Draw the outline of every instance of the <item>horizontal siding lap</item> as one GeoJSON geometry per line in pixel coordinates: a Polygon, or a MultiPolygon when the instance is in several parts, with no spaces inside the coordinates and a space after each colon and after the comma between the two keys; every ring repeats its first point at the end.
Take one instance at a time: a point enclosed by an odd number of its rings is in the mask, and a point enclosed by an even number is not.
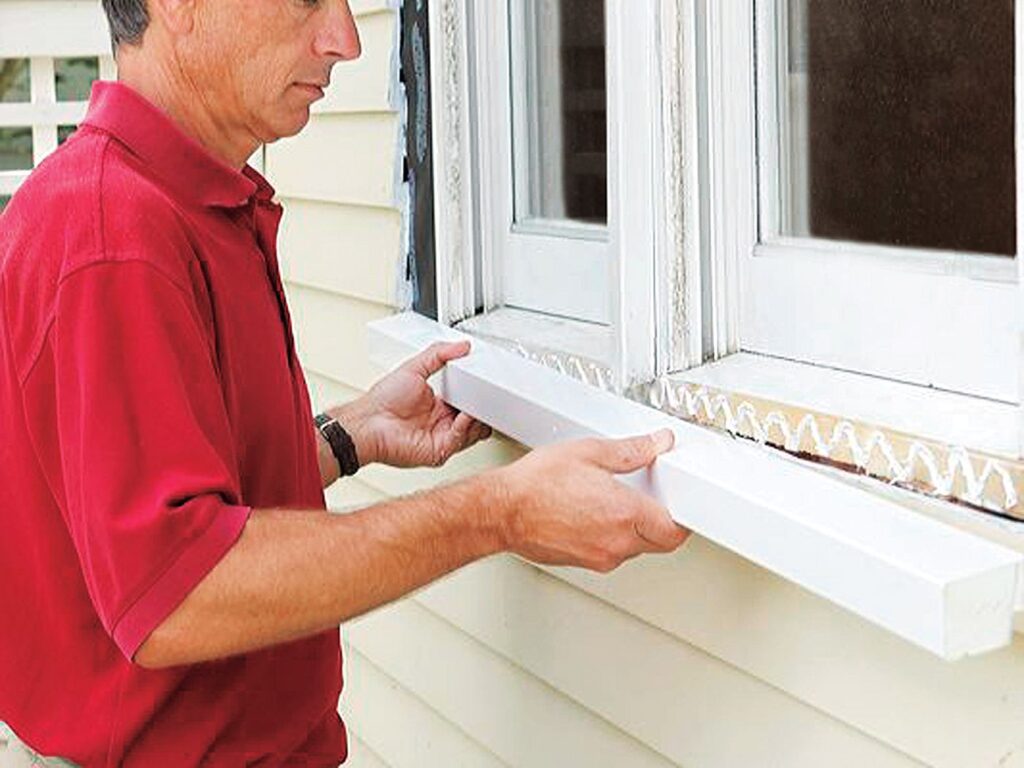
{"type": "Polygon", "coordinates": [[[401,164],[397,159],[400,136],[399,114],[382,112],[338,115],[314,114],[303,131],[296,136],[266,146],[266,170],[281,197],[393,208],[399,205],[398,186],[401,164]]]}
{"type": "Polygon", "coordinates": [[[400,211],[392,209],[335,204],[308,200],[284,199],[282,203],[285,211],[279,237],[282,275],[288,281],[389,306],[395,305],[402,263],[402,224],[400,211]]]}
{"type": "Polygon", "coordinates": [[[345,721],[373,751],[392,768],[421,768],[425,766],[443,766],[447,768],[501,768],[506,765],[451,723],[442,718],[431,705],[417,698],[354,649],[349,646],[346,650],[346,689],[342,697],[340,710],[345,721]]]}
{"type": "Polygon", "coordinates": [[[393,768],[386,763],[355,733],[349,728],[348,735],[348,756],[343,768],[393,768]]]}
{"type": "Polygon", "coordinates": [[[363,391],[349,387],[317,372],[306,365],[304,372],[314,409],[320,411],[332,406],[344,404],[362,395],[363,391]]]}
{"type": "Polygon", "coordinates": [[[507,764],[535,768],[563,768],[567,766],[629,766],[633,768],[666,768],[672,763],[505,660],[413,601],[405,600],[350,624],[345,630],[349,644],[416,697],[424,701],[507,764]]]}
{"type": "Polygon", "coordinates": [[[518,560],[506,557],[484,561],[421,593],[417,599],[439,615],[508,659],[677,763],[722,768],[741,765],[819,766],[826,754],[831,766],[911,766],[917,763],[738,670],[518,560]]]}
{"type": "Polygon", "coordinates": [[[1018,635],[1009,649],[949,664],[889,634],[704,539],[694,536],[682,552],[664,558],[645,558],[628,564],[607,578],[574,569],[550,569],[559,578],[712,655],[916,759],[934,766],[984,766],[1024,759],[1024,644],[1018,635]]]}
{"type": "Polygon", "coordinates": [[[367,390],[381,373],[369,362],[367,349],[366,324],[388,316],[394,311],[388,307],[293,284],[286,284],[287,299],[290,308],[298,353],[302,363],[352,389],[367,390]]]}
{"type": "Polygon", "coordinates": [[[355,478],[346,478],[334,484],[325,494],[328,509],[340,512],[350,511],[387,501],[389,497],[355,478]]]}

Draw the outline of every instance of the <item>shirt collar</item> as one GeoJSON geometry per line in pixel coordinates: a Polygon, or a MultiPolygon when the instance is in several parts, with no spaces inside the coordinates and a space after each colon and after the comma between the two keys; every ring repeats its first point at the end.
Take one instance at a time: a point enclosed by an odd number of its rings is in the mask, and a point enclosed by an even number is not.
{"type": "Polygon", "coordinates": [[[206,206],[231,208],[246,205],[254,196],[257,200],[268,201],[274,196],[274,190],[261,174],[247,166],[240,172],[217,159],[196,141],[187,135],[164,113],[131,88],[121,83],[100,81],[93,85],[89,108],[84,123],[111,134],[131,151],[178,197],[206,206]]]}

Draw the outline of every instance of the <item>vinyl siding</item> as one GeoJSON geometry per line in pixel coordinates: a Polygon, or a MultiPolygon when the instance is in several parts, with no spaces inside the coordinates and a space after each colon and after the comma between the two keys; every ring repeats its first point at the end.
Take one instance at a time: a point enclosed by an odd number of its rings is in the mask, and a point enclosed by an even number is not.
{"type": "MultiPolygon", "coordinates": [[[[354,766],[912,766],[1024,766],[1024,643],[979,659],[945,664],[700,538],[693,537],[682,551],[667,557],[642,559],[607,577],[568,569],[542,569],[505,555],[477,563],[412,596],[345,626],[347,685],[340,707],[352,731],[354,766]]],[[[267,148],[267,170],[287,210],[281,236],[282,263],[299,346],[314,400],[321,407],[357,397],[379,374],[368,361],[364,325],[396,310],[405,251],[400,176],[401,115],[394,72],[397,14],[386,2],[356,3],[365,48],[361,62],[337,67],[330,95],[317,108],[305,133],[267,148]]],[[[398,470],[372,466],[330,488],[328,500],[335,509],[364,506],[514,460],[522,449],[498,437],[452,460],[443,470],[398,470]]]]}

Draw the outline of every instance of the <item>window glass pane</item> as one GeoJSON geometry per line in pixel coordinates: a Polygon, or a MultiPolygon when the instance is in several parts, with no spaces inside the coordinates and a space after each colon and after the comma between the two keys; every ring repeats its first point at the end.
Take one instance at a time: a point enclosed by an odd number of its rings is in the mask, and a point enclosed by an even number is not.
{"type": "Polygon", "coordinates": [[[513,108],[515,125],[516,217],[519,222],[531,219],[570,220],[600,224],[607,224],[607,102],[605,90],[605,12],[603,0],[513,0],[517,3],[512,22],[521,28],[513,31],[512,69],[519,79],[513,83],[513,108]]]}
{"type": "Polygon", "coordinates": [[[88,101],[92,83],[99,78],[99,62],[97,57],[89,58],[74,58],[56,59],[54,63],[56,80],[56,97],[58,101],[88,101]]]}
{"type": "Polygon", "coordinates": [[[77,125],[62,125],[57,128],[58,134],[58,146],[64,143],[77,129],[77,125]]]}
{"type": "Polygon", "coordinates": [[[1010,0],[978,0],[968,3],[938,3],[931,0],[782,0],[781,41],[783,82],[780,89],[782,234],[895,245],[1012,255],[1016,251],[1014,119],[1014,2],[1010,0]]]}
{"type": "Polygon", "coordinates": [[[4,195],[0,194],[0,213],[2,213],[11,199],[11,195],[4,195]]]}
{"type": "Polygon", "coordinates": [[[31,101],[29,59],[24,58],[20,59],[0,59],[0,103],[26,103],[31,101]]]}
{"type": "Polygon", "coordinates": [[[32,128],[0,128],[0,171],[17,170],[31,170],[33,166],[33,151],[32,128]]]}

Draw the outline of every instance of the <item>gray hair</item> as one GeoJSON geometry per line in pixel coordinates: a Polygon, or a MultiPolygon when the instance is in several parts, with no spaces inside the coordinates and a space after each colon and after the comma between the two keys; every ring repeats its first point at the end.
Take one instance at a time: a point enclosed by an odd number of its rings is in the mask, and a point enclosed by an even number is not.
{"type": "Polygon", "coordinates": [[[108,19],[113,47],[116,50],[120,44],[136,44],[140,41],[149,23],[149,16],[145,0],[102,0],[102,5],[108,19]]]}

